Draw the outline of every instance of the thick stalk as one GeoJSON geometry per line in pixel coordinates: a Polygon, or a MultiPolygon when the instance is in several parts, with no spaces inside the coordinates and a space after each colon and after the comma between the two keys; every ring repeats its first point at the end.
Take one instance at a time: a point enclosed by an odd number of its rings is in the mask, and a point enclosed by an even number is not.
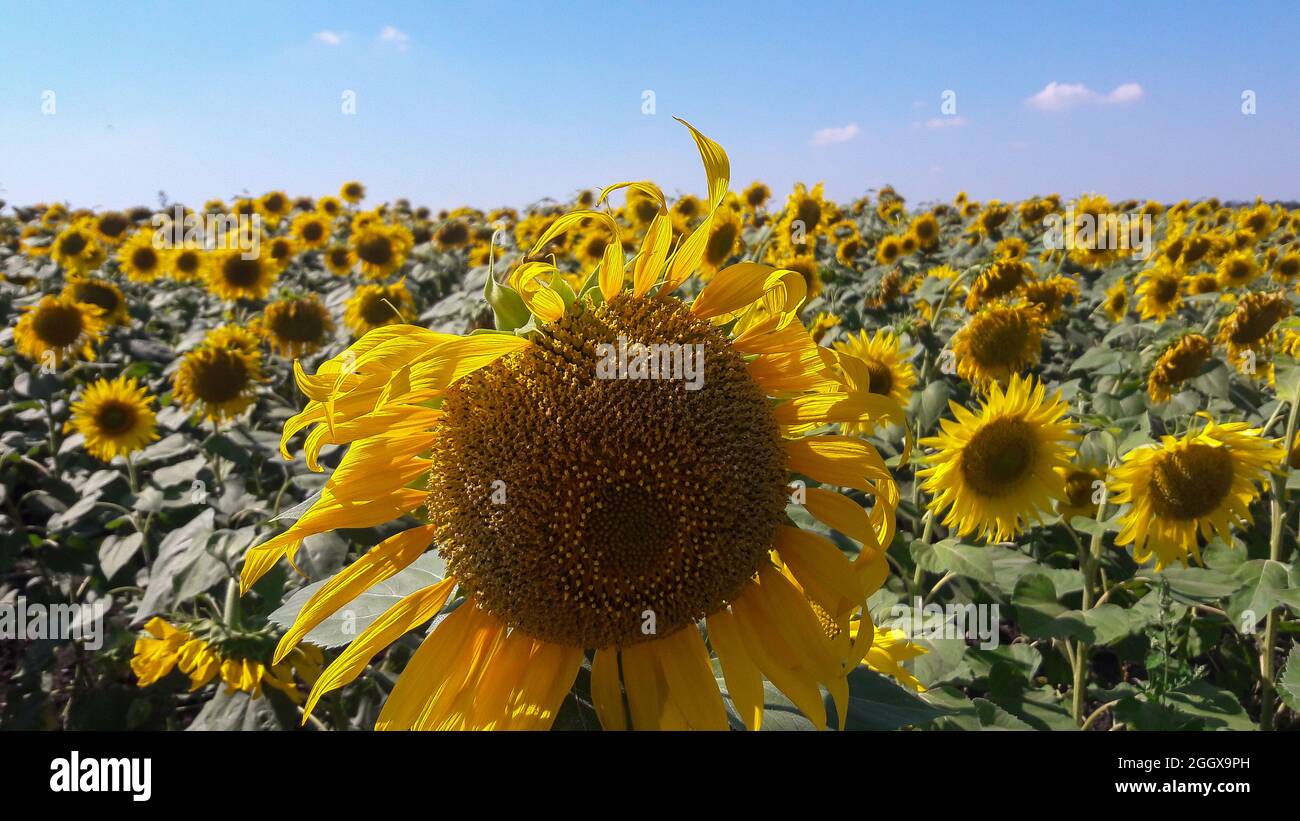
{"type": "MultiPolygon", "coordinates": [[[[1273,607],[1267,614],[1263,642],[1260,649],[1261,699],[1259,726],[1262,731],[1273,730],[1276,707],[1276,689],[1274,683],[1275,667],[1274,660],[1280,611],[1273,607]]],[[[1285,480],[1280,474],[1273,474],[1272,483],[1270,549],[1270,561],[1281,562],[1282,537],[1285,529],[1286,506],[1288,493],[1285,480]]],[[[1283,445],[1287,460],[1294,445],[1300,406],[1300,386],[1292,399],[1283,445]]]]}

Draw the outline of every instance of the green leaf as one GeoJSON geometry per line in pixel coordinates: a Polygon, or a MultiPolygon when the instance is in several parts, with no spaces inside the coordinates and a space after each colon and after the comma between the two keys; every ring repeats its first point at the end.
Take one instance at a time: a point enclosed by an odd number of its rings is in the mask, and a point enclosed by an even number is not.
{"type": "Polygon", "coordinates": [[[1137,627],[1123,607],[1109,603],[1084,611],[1068,609],[1057,600],[1057,591],[1051,577],[1038,572],[1025,575],[1018,583],[1012,598],[1022,632],[1036,638],[1076,639],[1092,644],[1108,644],[1133,632],[1137,627]]]}
{"type": "Polygon", "coordinates": [[[1145,569],[1138,573],[1139,577],[1147,578],[1158,584],[1162,578],[1168,581],[1172,592],[1183,597],[1203,602],[1214,601],[1231,595],[1242,587],[1242,582],[1230,574],[1207,568],[1172,565],[1159,572],[1149,569],[1145,569]]]}
{"type": "Polygon", "coordinates": [[[913,541],[909,548],[914,561],[927,572],[942,574],[950,572],[982,582],[990,583],[994,581],[995,577],[990,548],[982,548],[959,543],[956,539],[948,539],[929,545],[920,540],[913,541]]]}
{"type": "Polygon", "coordinates": [[[1278,692],[1284,703],[1293,711],[1300,713],[1300,643],[1291,648],[1284,668],[1276,683],[1278,692]]]}
{"type": "Polygon", "coordinates": [[[861,665],[848,676],[850,692],[846,730],[894,730],[909,726],[922,726],[949,711],[931,704],[888,678],[861,665]]]}
{"type": "Polygon", "coordinates": [[[532,317],[521,296],[510,287],[497,283],[494,277],[490,275],[485,280],[484,297],[493,310],[496,329],[502,331],[512,331],[525,325],[532,317]]]}

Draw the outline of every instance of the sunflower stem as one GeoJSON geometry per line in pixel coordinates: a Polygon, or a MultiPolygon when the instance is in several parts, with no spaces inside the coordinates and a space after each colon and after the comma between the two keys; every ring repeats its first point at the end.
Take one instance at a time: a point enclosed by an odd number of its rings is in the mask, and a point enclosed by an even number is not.
{"type": "MultiPolygon", "coordinates": [[[[1274,685],[1275,666],[1274,659],[1280,610],[1274,606],[1267,613],[1263,642],[1260,648],[1260,672],[1261,676],[1259,728],[1263,731],[1273,730],[1276,708],[1276,689],[1274,685]]],[[[1269,559],[1280,563],[1282,552],[1282,536],[1285,529],[1286,506],[1288,493],[1285,480],[1277,472],[1271,477],[1272,497],[1270,504],[1271,522],[1269,559]]],[[[1284,460],[1288,460],[1294,445],[1300,406],[1300,385],[1292,398],[1284,440],[1284,460]]]]}
{"type": "Polygon", "coordinates": [[[239,617],[239,582],[237,578],[232,576],[227,583],[222,614],[222,620],[226,627],[231,628],[235,627],[239,617]]]}
{"type": "MultiPolygon", "coordinates": [[[[1094,607],[1095,595],[1095,575],[1100,562],[1101,549],[1104,531],[1099,526],[1094,530],[1087,548],[1078,538],[1080,568],[1083,579],[1082,596],[1082,610],[1086,612],[1094,607]]],[[[1072,700],[1072,717],[1081,728],[1085,723],[1086,689],[1090,646],[1080,639],[1074,652],[1072,700]]],[[[1097,508],[1096,521],[1099,525],[1104,520],[1106,512],[1106,502],[1103,497],[1097,508]]]]}

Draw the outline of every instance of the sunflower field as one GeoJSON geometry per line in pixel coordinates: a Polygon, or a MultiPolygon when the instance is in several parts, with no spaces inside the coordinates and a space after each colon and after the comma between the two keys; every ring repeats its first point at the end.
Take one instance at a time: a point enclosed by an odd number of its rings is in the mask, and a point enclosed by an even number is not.
{"type": "Polygon", "coordinates": [[[535,729],[1294,730],[1300,722],[1300,567],[1297,563],[1300,388],[1300,209],[1293,203],[1112,201],[1099,194],[913,204],[888,186],[838,204],[813,187],[734,186],[725,148],[687,125],[706,174],[699,194],[668,197],[652,182],[626,182],[516,209],[432,211],[406,201],[371,203],[360,181],[319,199],[282,192],[110,212],[39,203],[0,210],[0,727],[15,729],[535,729]]]}

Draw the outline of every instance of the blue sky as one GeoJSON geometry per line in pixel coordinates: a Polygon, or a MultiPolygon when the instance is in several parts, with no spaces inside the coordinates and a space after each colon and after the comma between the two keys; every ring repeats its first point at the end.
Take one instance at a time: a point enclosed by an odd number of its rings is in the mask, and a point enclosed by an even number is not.
{"type": "Polygon", "coordinates": [[[686,117],[728,150],[736,189],[759,177],[783,193],[794,181],[825,181],[829,195],[846,200],[889,181],[912,201],[946,199],[962,188],[979,198],[1098,191],[1116,197],[1300,198],[1300,13],[1289,3],[1159,4],[1151,11],[1130,3],[790,3],[697,3],[18,3],[0,2],[0,197],[15,203],[66,200],[77,206],[113,207],[154,202],[159,189],[184,203],[280,188],[294,194],[332,194],[344,179],[362,179],[375,201],[403,196],[430,206],[517,204],[625,179],[654,179],[670,192],[703,190],[703,175],[689,134],[671,118],[686,117]],[[944,91],[955,91],[956,115],[940,111],[944,91]],[[1244,90],[1255,92],[1256,114],[1241,114],[1244,90]],[[341,113],[342,94],[356,94],[356,114],[341,113]],[[641,113],[646,90],[654,91],[656,114],[641,113]],[[41,112],[45,91],[54,91],[55,114],[41,112]]]}

